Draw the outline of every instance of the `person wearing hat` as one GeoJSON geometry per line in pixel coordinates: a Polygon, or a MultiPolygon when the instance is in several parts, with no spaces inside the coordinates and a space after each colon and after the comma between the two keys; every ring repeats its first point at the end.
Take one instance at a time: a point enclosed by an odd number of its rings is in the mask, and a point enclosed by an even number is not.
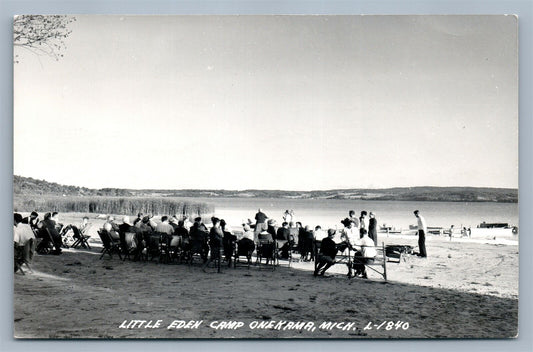
{"type": "Polygon", "coordinates": [[[335,257],[337,253],[337,248],[336,244],[333,239],[336,233],[336,229],[328,229],[327,237],[322,240],[320,248],[320,252],[316,258],[317,262],[316,268],[314,272],[314,276],[324,276],[325,272],[333,265],[335,264],[335,257]]]}
{"type": "MultiPolygon", "coordinates": [[[[237,241],[238,251],[238,252],[243,253],[247,253],[251,254],[255,249],[254,237],[254,233],[252,232],[250,227],[248,224],[244,224],[243,227],[243,235],[241,239],[237,241]]],[[[252,257],[248,258],[249,259],[252,257]]]]}

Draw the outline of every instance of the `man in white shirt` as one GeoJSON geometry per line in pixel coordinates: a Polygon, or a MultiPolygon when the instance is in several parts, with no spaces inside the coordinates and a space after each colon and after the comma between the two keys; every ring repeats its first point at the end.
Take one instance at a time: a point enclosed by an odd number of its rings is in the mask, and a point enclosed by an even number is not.
{"type": "Polygon", "coordinates": [[[35,251],[35,247],[36,241],[35,236],[29,224],[22,223],[23,219],[20,213],[14,213],[14,237],[16,262],[15,265],[15,273],[17,270],[17,266],[20,267],[24,264],[31,270],[30,264],[33,259],[33,255],[35,251]]]}
{"type": "Polygon", "coordinates": [[[170,225],[168,220],[168,216],[162,216],[161,221],[161,223],[157,224],[156,227],[156,232],[164,233],[168,235],[172,235],[174,232],[174,228],[170,225]]]}
{"type": "Polygon", "coordinates": [[[23,220],[22,216],[18,213],[14,213],[14,241],[17,245],[22,247],[31,239],[35,240],[35,236],[29,225],[22,222],[23,220]]]}
{"type": "Polygon", "coordinates": [[[367,278],[367,276],[365,264],[372,263],[377,254],[377,251],[374,242],[368,235],[367,231],[363,228],[361,231],[363,237],[356,241],[355,247],[358,251],[354,257],[354,267],[356,270],[355,276],[362,275],[362,278],[367,278]]]}
{"type": "Polygon", "coordinates": [[[321,229],[321,226],[316,226],[314,231],[315,241],[321,241],[325,238],[329,236],[328,235],[325,231],[321,229]]]}
{"type": "Polygon", "coordinates": [[[427,256],[425,245],[425,235],[427,232],[427,228],[425,219],[419,214],[419,210],[414,210],[414,214],[417,219],[418,223],[418,232],[419,240],[418,238],[419,254],[417,254],[421,257],[426,258],[427,256]]]}
{"type": "Polygon", "coordinates": [[[355,243],[359,238],[359,231],[358,229],[351,220],[347,218],[342,221],[342,222],[345,227],[341,230],[340,237],[340,243],[345,244],[347,247],[339,246],[339,249],[342,253],[346,247],[351,248],[353,247],[355,243]]]}

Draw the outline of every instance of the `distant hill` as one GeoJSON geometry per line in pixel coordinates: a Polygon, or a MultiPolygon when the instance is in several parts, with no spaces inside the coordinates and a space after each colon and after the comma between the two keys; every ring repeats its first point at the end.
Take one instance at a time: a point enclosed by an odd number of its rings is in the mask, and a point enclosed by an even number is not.
{"type": "Polygon", "coordinates": [[[137,190],[113,188],[91,189],[84,187],[62,185],[55,183],[14,175],[14,195],[44,195],[77,196],[97,196],[144,197],[148,196],[171,197],[204,197],[267,198],[283,198],[304,199],[308,198],[323,199],[351,199],[374,200],[419,201],[446,201],[469,202],[497,202],[518,203],[518,189],[498,188],[454,187],[410,187],[379,189],[341,189],[321,191],[249,190],[238,191],[234,190],[154,190],[149,189],[137,190]]]}
{"type": "Polygon", "coordinates": [[[84,187],[60,185],[60,184],[50,182],[43,180],[38,180],[33,178],[14,175],[13,184],[14,195],[37,195],[80,196],[133,196],[133,193],[125,189],[106,188],[102,189],[91,189],[84,187]]]}

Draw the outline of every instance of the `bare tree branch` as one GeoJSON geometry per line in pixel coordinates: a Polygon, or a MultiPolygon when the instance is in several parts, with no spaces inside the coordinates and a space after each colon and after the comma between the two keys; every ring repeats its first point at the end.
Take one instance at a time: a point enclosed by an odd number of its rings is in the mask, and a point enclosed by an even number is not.
{"type": "MultiPolygon", "coordinates": [[[[64,15],[21,15],[14,17],[13,24],[13,43],[15,47],[21,47],[29,50],[38,55],[46,55],[57,60],[63,55],[59,53],[66,48],[64,40],[71,34],[71,30],[67,26],[77,19],[73,17],[64,15]]],[[[14,58],[18,58],[17,54],[14,58]]]]}

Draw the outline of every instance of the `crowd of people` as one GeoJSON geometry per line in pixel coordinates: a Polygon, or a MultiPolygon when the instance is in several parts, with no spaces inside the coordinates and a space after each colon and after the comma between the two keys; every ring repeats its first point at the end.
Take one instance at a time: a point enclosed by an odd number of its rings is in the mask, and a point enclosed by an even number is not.
{"type": "MultiPolygon", "coordinates": [[[[328,269],[336,263],[335,259],[338,253],[353,252],[358,259],[358,263],[348,268],[348,276],[359,276],[366,278],[365,264],[371,263],[377,254],[378,238],[377,220],[373,212],[361,211],[358,217],[354,210],[348,211],[348,216],[341,221],[344,227],[340,230],[333,229],[323,230],[319,225],[312,228],[297,221],[293,210],[286,210],[281,217],[283,221],[280,226],[276,220],[267,216],[262,209],[258,209],[254,220],[243,221],[241,231],[235,231],[222,219],[212,216],[209,228],[203,221],[202,217],[196,217],[192,223],[189,216],[162,216],[157,223],[152,216],[139,213],[132,222],[129,216],[122,217],[122,223],[118,224],[113,216],[108,216],[101,230],[108,234],[113,242],[119,243],[122,251],[131,251],[135,260],[139,260],[149,248],[150,235],[163,233],[169,239],[168,246],[182,248],[182,253],[199,254],[203,262],[204,271],[213,261],[224,259],[229,266],[237,248],[249,257],[263,243],[274,243],[279,259],[288,259],[294,251],[298,252],[302,261],[316,261],[314,276],[323,276],[328,269]],[[126,233],[133,234],[133,239],[127,244],[126,233]]],[[[65,237],[68,232],[75,239],[88,238],[89,218],[84,216],[80,224],[63,226],[59,220],[59,214],[55,212],[45,214],[41,221],[37,212],[33,212],[26,218],[15,212],[15,248],[23,249],[18,253],[25,253],[23,262],[29,265],[33,252],[58,255],[62,253],[61,249],[65,244],[65,237]],[[38,237],[41,239],[36,247],[38,237]]],[[[418,221],[418,229],[420,256],[426,257],[425,243],[426,225],[424,219],[417,209],[414,213],[418,221]]],[[[81,246],[88,245],[87,241],[80,241],[81,246]]]]}

